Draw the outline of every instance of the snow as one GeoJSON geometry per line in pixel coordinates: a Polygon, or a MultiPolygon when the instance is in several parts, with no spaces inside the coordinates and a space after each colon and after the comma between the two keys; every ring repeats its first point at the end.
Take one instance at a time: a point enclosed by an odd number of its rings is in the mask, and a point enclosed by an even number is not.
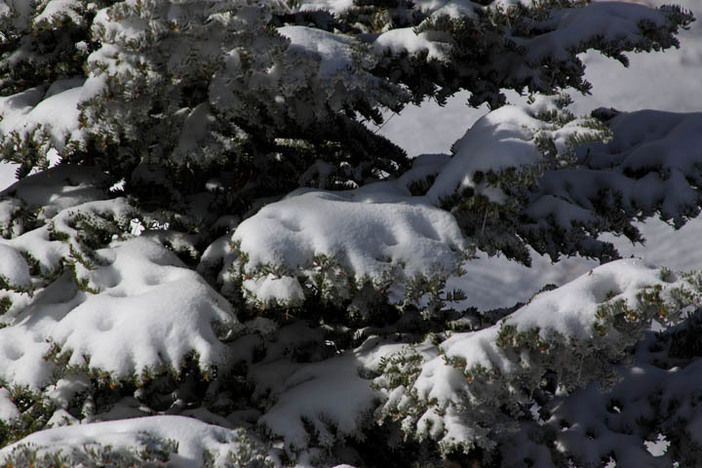
{"type": "Polygon", "coordinates": [[[319,73],[321,79],[329,79],[345,69],[352,67],[354,62],[353,57],[353,39],[313,28],[301,26],[285,26],[277,29],[278,34],[291,40],[290,51],[297,51],[318,56],[320,60],[319,73]]]}
{"type": "Polygon", "coordinates": [[[139,238],[118,241],[118,235],[111,245],[88,256],[78,240],[84,234],[74,220],[79,216],[98,224],[107,222],[108,218],[127,224],[132,212],[125,199],[92,201],[102,180],[102,174],[86,169],[60,166],[19,181],[1,194],[33,207],[47,205],[42,214],[47,224],[10,239],[0,239],[0,251],[4,258],[0,270],[12,285],[21,285],[32,293],[12,296],[17,305],[3,319],[7,326],[0,329],[0,379],[36,389],[47,384],[54,365],[44,357],[53,345],[58,346],[73,365],[99,369],[114,377],[123,377],[163,369],[179,369],[186,354],[196,353],[203,370],[226,360],[226,349],[214,333],[215,322],[226,328],[237,322],[231,306],[196,273],[183,265],[170,251],[149,239],[139,238]],[[69,268],[47,287],[42,277],[28,278],[28,263],[19,252],[31,252],[46,275],[58,271],[68,262],[90,293],[77,288],[69,268]],[[68,241],[52,238],[52,232],[65,234],[68,241]],[[127,343],[124,336],[135,338],[127,343]]]}
{"type": "MultiPolygon", "coordinates": [[[[319,362],[300,366],[293,372],[276,381],[270,388],[270,398],[276,403],[258,420],[268,431],[284,440],[285,446],[294,449],[300,449],[308,446],[311,438],[316,438],[322,446],[332,446],[334,435],[343,437],[359,436],[358,428],[365,418],[371,417],[376,401],[381,398],[381,394],[369,386],[369,381],[359,375],[362,368],[371,369],[377,367],[381,357],[400,350],[402,345],[394,344],[385,344],[373,337],[351,352],[319,362]],[[313,429],[311,433],[305,428],[305,423],[312,425],[313,429]]],[[[265,381],[264,375],[259,374],[259,378],[265,381]]]]}
{"type": "Polygon", "coordinates": [[[202,369],[225,361],[227,355],[226,348],[217,338],[212,327],[212,323],[219,322],[229,325],[234,321],[234,315],[228,303],[211,289],[199,275],[184,267],[174,256],[152,241],[138,238],[95,253],[108,265],[99,267],[90,273],[90,282],[102,288],[99,294],[89,296],[79,305],[72,309],[49,330],[48,337],[64,350],[71,350],[69,364],[101,369],[117,377],[126,377],[158,369],[162,366],[177,370],[182,367],[184,356],[195,351],[202,369]],[[125,345],[124,336],[130,336],[129,344],[125,345]]]}
{"type": "Polygon", "coordinates": [[[515,106],[505,106],[480,119],[465,135],[454,144],[454,156],[438,175],[427,196],[432,202],[437,203],[444,197],[468,188],[478,188],[472,180],[473,173],[492,169],[497,172],[506,167],[517,167],[535,164],[540,158],[540,154],[532,141],[538,128],[544,127],[542,123],[524,110],[515,106]]]}
{"type": "Polygon", "coordinates": [[[71,364],[105,371],[114,378],[144,375],[162,368],[179,370],[187,353],[196,352],[202,369],[224,362],[228,353],[213,331],[212,322],[220,322],[226,325],[235,321],[231,307],[194,272],[182,266],[172,254],[158,244],[145,239],[134,239],[97,252],[98,257],[105,264],[89,272],[89,283],[101,291],[95,295],[76,290],[71,275],[65,275],[33,299],[29,306],[5,328],[0,329],[0,378],[37,388],[46,384],[53,366],[43,358],[53,344],[58,345],[71,364]],[[125,343],[124,336],[131,339],[125,343]]]}
{"type": "Polygon", "coordinates": [[[10,421],[15,418],[20,416],[21,413],[19,411],[11,400],[9,390],[5,388],[0,388],[0,421],[10,421]]]}
{"type": "Polygon", "coordinates": [[[14,248],[0,244],[0,258],[2,258],[2,262],[0,262],[0,280],[5,280],[11,287],[29,287],[31,280],[27,263],[23,256],[14,248]]]}
{"type": "MultiPolygon", "coordinates": [[[[663,301],[677,302],[677,288],[689,288],[692,284],[674,276],[663,278],[660,271],[637,260],[630,259],[613,262],[594,269],[560,288],[538,294],[527,304],[494,325],[474,332],[454,333],[437,346],[428,340],[413,348],[425,360],[409,387],[399,386],[390,391],[385,408],[405,409],[409,415],[404,430],[422,437],[429,434],[447,446],[464,443],[470,446],[475,443],[482,446],[491,442],[483,440],[489,436],[490,424],[500,424],[499,419],[491,421],[491,414],[482,412],[492,404],[501,405],[508,399],[519,402],[520,392],[529,392],[530,373],[539,382],[547,369],[556,373],[563,393],[575,382],[576,387],[595,379],[602,381],[592,373],[607,375],[607,367],[613,365],[603,363],[598,350],[614,362],[632,338],[621,325],[610,326],[603,332],[595,325],[611,319],[615,324],[618,319],[603,314],[601,306],[623,302],[635,311],[647,311],[640,293],[648,288],[660,287],[663,301]],[[515,333],[536,333],[525,341],[509,341],[500,345],[499,339],[512,326],[515,333]],[[562,352],[579,357],[581,370],[575,369],[562,352]],[[409,410],[410,406],[417,407],[418,411],[409,410]]],[[[593,402],[590,398],[569,398],[567,407],[577,407],[586,413],[566,417],[558,409],[559,416],[589,428],[606,425],[607,417],[587,414],[593,402]]],[[[606,453],[616,439],[610,438],[593,453],[606,453]]],[[[647,315],[636,319],[646,322],[658,317],[656,308],[647,315]]],[[[627,446],[617,452],[617,460],[632,460],[626,455],[627,446]]],[[[689,301],[694,307],[702,298],[699,291],[689,301]]],[[[624,406],[636,398],[630,395],[614,401],[622,401],[624,406]]],[[[377,380],[382,384],[387,377],[381,376],[377,380]]],[[[581,452],[575,447],[568,447],[576,453],[581,452]]],[[[639,334],[648,326],[644,323],[639,334]]]]}
{"type": "Polygon", "coordinates": [[[77,12],[85,7],[81,4],[79,0],[50,0],[45,3],[43,10],[34,18],[34,24],[38,26],[45,22],[50,24],[54,24],[65,18],[70,19],[75,25],[83,25],[83,17],[77,12]]]}
{"type": "Polygon", "coordinates": [[[666,21],[663,13],[641,5],[622,2],[591,3],[587,8],[579,8],[563,9],[553,13],[550,19],[543,24],[544,30],[554,29],[553,31],[528,39],[514,38],[516,43],[527,48],[528,52],[527,59],[531,61],[537,61],[550,56],[556,61],[567,60],[567,50],[575,48],[585,40],[583,38],[595,36],[605,42],[611,43],[622,42],[637,42],[642,36],[639,26],[640,21],[650,22],[653,27],[661,27],[666,21]],[[621,21],[629,18],[638,18],[638,21],[621,21]]]}
{"type": "Polygon", "coordinates": [[[0,198],[18,199],[30,209],[42,209],[39,215],[39,219],[51,219],[61,211],[75,206],[104,198],[104,193],[99,188],[107,179],[106,175],[98,170],[89,167],[63,166],[58,166],[48,171],[44,171],[33,175],[11,185],[0,192],[0,198]]]}
{"type": "Polygon", "coordinates": [[[44,93],[41,88],[33,88],[20,94],[7,97],[0,97],[0,133],[8,134],[13,131],[23,133],[30,131],[39,127],[48,132],[52,146],[60,151],[65,147],[66,138],[71,136],[78,127],[78,121],[79,113],[78,104],[86,99],[86,91],[83,86],[85,80],[81,79],[58,80],[44,93]]]}
{"type": "MultiPolygon", "coordinates": [[[[480,120],[468,134],[464,132],[483,112],[455,106],[462,94],[445,109],[406,111],[380,130],[403,144],[412,154],[447,150],[447,144],[465,133],[456,146],[456,155],[442,173],[429,198],[412,197],[404,190],[409,174],[399,181],[346,192],[301,191],[266,207],[217,244],[213,256],[226,256],[229,239],[239,242],[250,272],[273,264],[292,276],[266,273],[243,283],[262,302],[301,301],[305,292],[296,275],[317,255],[334,257],[357,276],[384,277],[390,261],[401,266],[404,276],[453,269],[465,245],[454,221],[432,205],[442,195],[473,184],[469,175],[479,170],[534,163],[533,132],[522,127],[534,119],[511,106],[480,120]],[[510,150],[496,154],[487,131],[495,131],[510,150]]],[[[63,277],[48,288],[37,291],[28,311],[0,330],[0,377],[39,388],[47,382],[53,367],[42,358],[48,349],[47,335],[68,350],[73,363],[100,367],[118,376],[166,366],[177,367],[187,350],[197,350],[202,364],[224,362],[229,356],[209,325],[213,321],[235,322],[234,313],[221,297],[163,248],[145,239],[133,239],[97,251],[102,263],[87,274],[90,286],[100,290],[94,296],[75,290],[71,277],[63,277]]],[[[473,294],[461,305],[476,305],[483,310],[525,301],[545,283],[560,283],[584,275],[555,292],[541,293],[506,322],[587,338],[591,332],[594,308],[612,295],[633,302],[640,286],[660,283],[658,270],[644,265],[650,262],[684,270],[702,266],[702,249],[697,248],[702,221],[693,221],[675,233],[664,222],[653,220],[639,225],[649,241],[642,249],[605,234],[604,239],[615,241],[623,256],[640,255],[644,260],[626,260],[597,268],[588,260],[572,259],[553,264],[538,256],[531,270],[497,257],[466,262],[467,275],[449,280],[448,288],[460,287],[473,294]]],[[[291,446],[302,447],[312,435],[324,440],[335,429],[343,436],[353,435],[357,423],[378,396],[357,373],[359,368],[375,362],[361,349],[326,361],[294,367],[288,362],[270,366],[269,388],[274,402],[259,422],[291,446]],[[316,432],[308,435],[302,421],[310,421],[316,432]]],[[[633,57],[628,71],[592,53],[584,54],[595,96],[577,99],[576,112],[603,105],[631,111],[645,106],[676,111],[702,109],[698,78],[702,62],[699,24],[683,36],[681,51],[633,57]]],[[[77,425],[38,432],[23,440],[41,447],[68,448],[93,441],[120,446],[135,446],[142,430],[180,442],[174,466],[199,466],[204,448],[224,454],[235,432],[179,416],[157,416],[126,421],[77,425]]],[[[633,169],[655,163],[685,174],[690,150],[700,149],[700,115],[670,115],[648,110],[641,120],[619,118],[609,154],[627,154],[625,167],[633,169]],[[680,134],[686,137],[685,147],[674,147],[680,134]],[[655,128],[641,122],[662,123],[655,128]]],[[[83,205],[99,196],[100,173],[76,176],[76,168],[56,168],[3,192],[4,202],[47,207],[40,217],[67,228],[68,208],[92,212],[108,205],[83,205]]],[[[11,98],[0,98],[1,131],[25,129],[18,122],[38,123],[50,131],[53,146],[60,147],[77,122],[80,83],[66,80],[46,91],[39,89],[11,98]]],[[[643,366],[630,369],[627,382],[614,390],[616,396],[643,406],[636,398],[637,387],[643,397],[657,383],[666,390],[661,406],[688,399],[699,370],[695,364],[680,372],[665,372],[643,366]]],[[[0,245],[0,272],[14,285],[32,285],[22,251],[42,252],[42,265],[55,265],[68,247],[57,242],[47,249],[48,235],[45,229],[0,245]]],[[[319,55],[321,76],[334,75],[352,64],[345,41],[321,49],[325,33],[284,27],[298,49],[319,55]]],[[[466,357],[468,363],[494,364],[500,350],[494,349],[495,327],[472,334],[456,334],[443,345],[449,355],[466,357]]],[[[606,435],[609,429],[597,423],[612,416],[604,411],[604,397],[587,388],[557,411],[558,417],[590,422],[606,435]]],[[[466,380],[439,357],[425,369],[417,385],[425,395],[444,396],[466,380]]],[[[413,52],[429,47],[431,58],[441,57],[436,45],[407,29],[381,34],[373,46],[398,52],[403,44],[413,52]]],[[[639,466],[639,458],[627,458],[625,440],[609,433],[605,443],[592,444],[593,463],[599,463],[602,449],[617,452],[617,460],[639,466]]],[[[204,108],[195,108],[185,148],[192,148],[208,118],[204,108]]],[[[451,409],[442,419],[455,439],[471,437],[451,409]]],[[[0,421],[19,416],[6,389],[0,387],[0,421]]],[[[558,441],[574,451],[590,449],[572,434],[581,428],[568,432],[558,441]]],[[[347,9],[352,3],[341,0],[334,2],[307,2],[302,8],[330,7],[334,12],[347,9]]],[[[446,162],[445,154],[438,164],[416,165],[415,176],[437,173],[446,162]]],[[[593,27],[582,18],[564,15],[556,20],[570,23],[577,30],[593,27]]],[[[595,5],[610,15],[632,5],[595,5]]],[[[275,332],[260,316],[255,327],[263,335],[275,332]]],[[[431,8],[461,8],[463,2],[433,2],[431,8]]],[[[620,32],[597,24],[608,38],[615,40],[620,32]]],[[[636,188],[639,197],[651,196],[650,184],[636,188]]],[[[78,390],[81,383],[63,383],[60,388],[78,390]]],[[[572,37],[541,37],[539,41],[563,41],[572,37]]],[[[70,419],[59,409],[51,421],[70,419]]],[[[686,0],[687,7],[700,8],[696,0],[686,0]]],[[[52,8],[70,1],[53,0],[52,8]]],[[[683,415],[691,407],[682,405],[678,411],[683,415]]],[[[378,354],[393,352],[380,346],[378,354]]]]}
{"type": "Polygon", "coordinates": [[[436,41],[428,40],[429,34],[425,32],[417,34],[414,28],[397,28],[385,32],[379,35],[372,44],[379,55],[387,51],[392,54],[399,55],[405,52],[414,55],[426,51],[428,60],[446,60],[448,51],[447,46],[436,41]]]}
{"type": "MultiPolygon", "coordinates": [[[[394,185],[382,182],[350,191],[334,192],[303,190],[291,194],[281,201],[267,205],[254,216],[242,222],[231,237],[232,242],[239,244],[238,250],[247,257],[246,267],[247,274],[255,274],[265,266],[282,275],[290,276],[314,267],[315,257],[324,256],[338,262],[340,267],[362,284],[365,278],[381,284],[397,274],[399,283],[416,276],[447,275],[456,269],[467,246],[453,217],[447,212],[434,207],[423,197],[413,197],[394,185]]],[[[299,297],[299,286],[281,282],[291,293],[290,299],[299,297]]],[[[268,286],[273,277],[262,282],[248,283],[247,288],[268,286]]],[[[254,294],[271,295],[257,289],[254,294]]]]}
{"type": "Polygon", "coordinates": [[[31,444],[42,453],[53,452],[86,446],[95,443],[110,445],[117,449],[138,447],[147,443],[147,438],[173,440],[177,442],[177,453],[172,455],[168,465],[180,468],[194,468],[202,465],[204,451],[209,451],[219,463],[223,463],[228,452],[233,451],[245,450],[245,433],[240,430],[233,430],[205,423],[193,418],[178,416],[154,416],[141,418],[67,426],[49,429],[32,434],[18,443],[12,444],[0,450],[0,460],[6,457],[20,444],[31,444]]]}

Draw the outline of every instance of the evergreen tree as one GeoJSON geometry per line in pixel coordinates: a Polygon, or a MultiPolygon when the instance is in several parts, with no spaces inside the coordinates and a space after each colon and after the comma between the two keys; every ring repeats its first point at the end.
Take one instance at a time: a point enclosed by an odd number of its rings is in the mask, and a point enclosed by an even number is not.
{"type": "Polygon", "coordinates": [[[619,257],[613,246],[597,238],[604,231],[642,240],[632,222],[657,215],[680,226],[700,212],[702,184],[701,115],[599,110],[587,118],[572,115],[564,88],[590,91],[578,53],[593,49],[626,63],[625,52],[660,50],[679,45],[674,35],[694,18],[674,5],[653,9],[633,4],[564,0],[255,2],[248,0],[0,0],[0,159],[19,164],[17,183],[0,193],[0,443],[18,443],[0,452],[0,464],[38,466],[191,463],[216,466],[336,465],[431,466],[447,461],[500,466],[587,466],[612,460],[625,466],[693,464],[700,450],[695,373],[702,276],[649,268],[619,257]],[[456,303],[469,291],[450,291],[445,285],[478,250],[530,264],[529,248],[552,257],[579,254],[608,263],[560,289],[537,293],[528,304],[495,311],[462,310],[456,303]],[[371,129],[388,112],[430,97],[442,102],[460,90],[469,90],[471,105],[488,104],[492,110],[454,144],[452,155],[424,155],[410,162],[403,151],[371,129]],[[652,457],[643,443],[660,437],[671,444],[665,457],[652,457]],[[527,106],[506,105],[505,89],[532,95],[527,106]],[[665,331],[653,335],[652,322],[665,331]]]}

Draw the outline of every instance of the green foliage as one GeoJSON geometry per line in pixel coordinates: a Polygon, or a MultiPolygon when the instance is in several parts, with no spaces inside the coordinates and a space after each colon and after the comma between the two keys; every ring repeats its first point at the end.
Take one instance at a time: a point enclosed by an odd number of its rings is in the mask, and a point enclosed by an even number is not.
{"type": "Polygon", "coordinates": [[[56,408],[55,404],[44,396],[31,390],[27,386],[17,385],[12,385],[8,388],[10,401],[14,404],[20,413],[19,416],[8,421],[4,420],[0,420],[0,446],[4,446],[9,444],[37,431],[43,429],[56,408]]]}

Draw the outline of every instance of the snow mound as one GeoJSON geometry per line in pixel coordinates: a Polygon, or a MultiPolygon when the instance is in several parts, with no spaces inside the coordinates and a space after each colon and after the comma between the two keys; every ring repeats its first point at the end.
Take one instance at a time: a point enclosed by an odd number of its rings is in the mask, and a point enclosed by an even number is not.
{"type": "Polygon", "coordinates": [[[168,466],[184,468],[201,466],[208,460],[218,466],[276,466],[264,447],[253,439],[242,429],[229,429],[204,423],[196,419],[180,416],[155,416],[140,418],[60,427],[36,432],[15,443],[0,450],[0,462],[7,460],[18,448],[32,444],[30,448],[36,451],[39,458],[46,454],[53,454],[61,451],[67,454],[99,444],[104,447],[109,445],[113,451],[143,449],[165,448],[168,453],[168,466]]]}
{"type": "Polygon", "coordinates": [[[315,363],[303,365],[272,388],[270,398],[276,402],[259,420],[259,424],[275,435],[283,438],[286,446],[293,450],[300,449],[310,446],[312,437],[321,447],[331,447],[341,438],[353,436],[360,437],[359,430],[364,420],[372,417],[372,412],[381,396],[379,392],[371,388],[371,381],[360,376],[361,368],[376,368],[380,358],[399,349],[401,345],[383,345],[375,338],[367,341],[360,347],[341,356],[315,363]]]}
{"type": "Polygon", "coordinates": [[[314,273],[315,263],[319,265],[321,256],[338,263],[338,275],[353,277],[359,286],[368,280],[382,286],[389,278],[405,282],[417,276],[447,275],[457,269],[467,248],[467,244],[451,214],[433,206],[423,197],[412,197],[389,183],[379,183],[356,190],[343,192],[299,191],[278,202],[267,205],[254,216],[241,223],[231,238],[247,261],[244,268],[247,275],[266,278],[266,280],[246,285],[263,303],[277,293],[271,284],[278,280],[292,299],[297,299],[302,288],[267,276],[271,271],[278,276],[296,277],[314,273]]]}
{"type": "Polygon", "coordinates": [[[702,293],[694,278],[682,277],[644,265],[638,260],[622,260],[602,266],[555,290],[538,294],[526,305],[495,325],[475,332],[453,334],[437,346],[426,342],[395,355],[383,375],[375,381],[389,389],[388,400],[381,410],[382,417],[402,417],[405,432],[436,439],[447,450],[457,446],[491,446],[491,431],[504,424],[488,408],[511,402],[506,412],[516,419],[533,397],[532,391],[540,386],[546,372],[554,373],[560,393],[566,394],[593,381],[606,385],[616,379],[615,366],[625,358],[625,349],[639,339],[654,319],[666,323],[692,311],[702,300],[702,293]],[[398,371],[410,384],[404,385],[397,378],[398,371]],[[607,356],[607,365],[603,365],[602,356],[607,356]]]}
{"type": "Polygon", "coordinates": [[[8,246],[0,244],[0,259],[3,259],[0,263],[0,284],[4,287],[8,286],[13,288],[29,287],[31,280],[27,263],[23,256],[16,250],[8,246]]]}
{"type": "Polygon", "coordinates": [[[152,241],[137,238],[95,253],[108,265],[98,267],[87,275],[91,283],[101,288],[100,293],[86,296],[84,301],[69,312],[49,331],[49,338],[63,350],[71,350],[68,364],[83,365],[104,370],[118,377],[125,377],[159,369],[164,366],[168,369],[180,369],[185,355],[194,351],[202,368],[225,361],[226,347],[219,341],[213,327],[216,323],[230,325],[235,319],[229,303],[220,296],[196,273],[186,268],[173,254],[152,241]],[[124,336],[130,336],[129,346],[125,346],[124,336]]]}
{"type": "Polygon", "coordinates": [[[549,114],[562,112],[562,107],[558,102],[559,97],[550,97],[540,96],[529,106],[504,106],[482,117],[453,145],[454,156],[439,174],[426,196],[435,203],[439,203],[441,199],[469,188],[478,193],[482,193],[498,202],[502,200],[495,187],[488,187],[488,181],[475,182],[476,173],[495,172],[508,168],[524,169],[542,162],[544,158],[543,152],[539,147],[539,140],[550,140],[559,156],[565,156],[573,149],[575,137],[586,136],[594,137],[596,132],[589,126],[587,119],[575,119],[571,117],[569,122],[560,127],[544,117],[549,114]]]}
{"type": "Polygon", "coordinates": [[[75,272],[67,271],[19,307],[14,308],[9,326],[0,329],[0,378],[37,389],[47,384],[54,366],[50,358],[67,360],[68,364],[106,372],[113,377],[127,377],[167,369],[180,369],[185,356],[194,351],[203,370],[226,359],[226,347],[218,340],[216,330],[225,329],[236,320],[230,305],[204,282],[199,275],[187,268],[167,249],[149,240],[137,238],[94,252],[99,264],[92,269],[86,269],[81,280],[76,280],[75,272]],[[125,336],[131,337],[128,342],[123,341],[125,336]]]}
{"type": "MultiPolygon", "coordinates": [[[[59,165],[50,169],[34,174],[15,183],[0,192],[0,207],[4,206],[10,202],[14,205],[20,205],[29,210],[40,210],[37,214],[38,219],[45,220],[54,217],[59,211],[85,203],[105,199],[106,195],[102,189],[107,183],[108,177],[102,172],[93,168],[82,166],[59,165]]],[[[5,224],[4,218],[11,219],[11,214],[1,210],[0,215],[0,223],[5,224]]]]}
{"type": "Polygon", "coordinates": [[[8,135],[13,132],[23,135],[30,133],[38,129],[45,132],[49,138],[51,146],[60,152],[64,149],[67,140],[78,132],[80,111],[78,105],[89,97],[84,84],[85,80],[80,78],[55,81],[49,88],[35,88],[7,97],[0,97],[0,135],[8,135]]]}

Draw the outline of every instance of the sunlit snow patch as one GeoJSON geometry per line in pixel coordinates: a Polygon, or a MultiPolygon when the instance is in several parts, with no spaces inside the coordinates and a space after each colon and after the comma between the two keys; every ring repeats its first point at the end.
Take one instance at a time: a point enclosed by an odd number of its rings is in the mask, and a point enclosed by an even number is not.
{"type": "Polygon", "coordinates": [[[152,460],[167,461],[169,466],[182,468],[202,466],[207,460],[218,466],[253,466],[268,467],[277,466],[265,447],[242,429],[229,429],[204,423],[196,419],[180,416],[155,416],[148,417],[61,427],[40,431],[0,450],[0,463],[13,461],[12,456],[17,457],[23,446],[35,451],[39,460],[46,455],[61,452],[65,455],[71,455],[70,459],[73,464],[78,460],[94,461],[84,466],[94,466],[95,461],[85,454],[92,449],[98,452],[109,446],[112,460],[109,464],[121,459],[130,461],[127,466],[145,463],[144,457],[156,455],[152,460]]]}
{"type": "Polygon", "coordinates": [[[54,366],[46,357],[60,354],[72,365],[103,371],[114,377],[140,376],[145,373],[180,368],[186,355],[194,351],[202,368],[222,362],[226,356],[226,349],[216,335],[217,324],[226,326],[236,321],[230,305],[209,286],[198,274],[187,268],[170,252],[160,245],[146,239],[138,238],[95,252],[101,264],[86,272],[88,283],[94,292],[79,291],[70,273],[65,273],[34,297],[25,308],[19,309],[7,327],[0,329],[0,379],[37,388],[47,384],[54,366]]]}
{"type": "Polygon", "coordinates": [[[368,281],[381,288],[391,284],[405,283],[416,277],[447,276],[457,270],[468,247],[452,215],[431,205],[424,197],[413,197],[389,183],[379,183],[347,192],[297,191],[279,202],[265,206],[254,216],[241,223],[231,238],[246,262],[244,266],[246,276],[253,279],[244,285],[255,299],[265,303],[273,299],[299,300],[307,284],[305,277],[310,278],[323,269],[325,262],[333,264],[336,277],[351,277],[359,286],[368,281]],[[302,277],[303,284],[294,284],[302,277]],[[277,280],[281,288],[273,287],[277,280]]]}

